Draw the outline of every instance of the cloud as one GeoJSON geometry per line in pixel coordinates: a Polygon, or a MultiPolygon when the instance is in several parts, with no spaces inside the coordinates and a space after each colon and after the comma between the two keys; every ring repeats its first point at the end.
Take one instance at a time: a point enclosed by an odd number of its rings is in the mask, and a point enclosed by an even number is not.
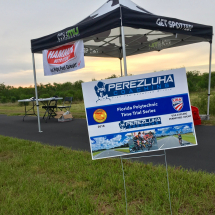
{"type": "Polygon", "coordinates": [[[193,132],[192,125],[191,127],[187,126],[184,126],[184,128],[182,130],[183,133],[189,133],[193,132]]]}
{"type": "Polygon", "coordinates": [[[91,142],[92,150],[94,151],[104,149],[110,149],[123,145],[125,142],[126,141],[122,139],[122,135],[118,135],[109,139],[108,138],[107,136],[103,137],[97,137],[92,139],[91,142]]]}
{"type": "Polygon", "coordinates": [[[178,130],[184,126],[174,126],[175,129],[178,130]]]}
{"type": "Polygon", "coordinates": [[[165,131],[169,129],[170,128],[161,128],[156,130],[160,131],[165,131]]]}
{"type": "MultiPolygon", "coordinates": [[[[46,1],[38,0],[36,1],[14,0],[8,1],[0,1],[0,6],[1,10],[0,17],[1,21],[0,44],[0,57],[1,61],[0,68],[0,83],[4,82],[7,85],[19,86],[21,85],[28,86],[33,84],[32,58],[31,49],[31,39],[33,39],[48,35],[74,25],[88,16],[98,9],[98,8],[108,0],[99,1],[95,0],[88,1],[84,0],[77,1],[59,0],[46,1]],[[64,7],[66,5],[75,3],[76,10],[71,11],[71,7],[64,7]],[[64,14],[58,16],[59,11],[64,11],[64,14]],[[7,12],[9,7],[10,13],[7,12]],[[32,71],[27,73],[24,71],[32,71]],[[20,74],[21,71],[24,75],[20,74]]],[[[191,45],[167,49],[160,52],[152,52],[144,54],[127,57],[127,67],[128,73],[139,74],[157,71],[185,66],[188,71],[196,69],[202,72],[208,72],[208,65],[209,43],[198,43],[191,45]]],[[[147,1],[133,0],[136,4],[155,14],[162,14],[169,17],[176,17],[181,19],[213,26],[215,25],[214,14],[215,1],[208,0],[202,1],[195,1],[195,3],[183,0],[177,2],[165,0],[156,8],[153,1],[147,1]],[[181,5],[187,5],[183,8],[181,5]]],[[[86,57],[85,60],[86,67],[76,72],[72,72],[67,75],[62,74],[47,78],[43,74],[42,54],[35,54],[38,82],[43,84],[56,82],[61,83],[68,81],[74,82],[78,80],[90,81],[94,78],[98,79],[103,79],[113,74],[120,75],[120,63],[119,59],[107,58],[96,58],[86,57]]],[[[215,70],[215,58],[212,58],[212,71],[215,70]]],[[[214,46],[212,51],[215,52],[214,46]]]]}

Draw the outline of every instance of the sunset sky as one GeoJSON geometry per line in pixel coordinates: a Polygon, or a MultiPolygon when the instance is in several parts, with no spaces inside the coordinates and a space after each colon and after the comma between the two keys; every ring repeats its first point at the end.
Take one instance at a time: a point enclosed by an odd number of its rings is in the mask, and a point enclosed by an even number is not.
{"type": "MultiPolygon", "coordinates": [[[[0,83],[15,86],[26,86],[33,85],[32,57],[30,47],[30,40],[44,36],[73,25],[85,18],[108,0],[51,0],[39,0],[35,1],[31,0],[7,0],[1,0],[0,5],[1,10],[0,17],[1,22],[0,43],[0,83]]],[[[127,58],[128,73],[133,74],[138,74],[151,72],[174,68],[186,67],[187,71],[193,70],[197,70],[201,72],[208,72],[209,65],[209,43],[199,43],[186,46],[164,50],[160,52],[152,52],[145,54],[132,56],[127,58]]],[[[215,26],[215,14],[214,16],[215,0],[210,0],[199,1],[191,0],[182,0],[178,1],[174,0],[152,0],[148,1],[144,0],[133,0],[134,3],[157,15],[161,15],[180,19],[201,24],[215,26]]],[[[56,82],[61,83],[68,81],[73,82],[79,80],[90,81],[94,78],[98,80],[109,76],[113,74],[120,75],[120,63],[118,59],[106,58],[95,58],[85,57],[85,68],[74,72],[45,77],[43,71],[42,55],[35,54],[37,77],[37,82],[43,84],[56,82]]],[[[215,47],[213,44],[212,65],[212,71],[215,71],[215,47]]]]}

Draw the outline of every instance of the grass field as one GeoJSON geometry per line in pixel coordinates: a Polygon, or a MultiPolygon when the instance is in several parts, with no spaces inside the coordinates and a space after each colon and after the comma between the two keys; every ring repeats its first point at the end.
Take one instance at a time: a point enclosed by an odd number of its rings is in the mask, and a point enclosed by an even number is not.
{"type": "Polygon", "coordinates": [[[207,120],[201,121],[202,125],[207,125],[211,126],[211,125],[215,126],[215,116],[211,115],[210,116],[210,120],[207,120]]]}
{"type": "MultiPolygon", "coordinates": [[[[193,133],[190,133],[186,134],[181,134],[182,138],[182,140],[184,140],[194,144],[196,144],[195,135],[194,137],[193,133]]],[[[178,138],[178,135],[174,135],[174,137],[178,138]]]]}
{"type": "Polygon", "coordinates": [[[123,152],[127,153],[130,153],[129,148],[124,148],[126,149],[120,148],[118,148],[113,150],[123,152]]]}
{"type": "MultiPolygon", "coordinates": [[[[4,104],[0,103],[0,114],[5,114],[10,116],[17,115],[24,115],[24,106],[19,106],[19,104],[17,103],[8,103],[4,104]]],[[[82,102],[77,102],[72,104],[70,111],[72,113],[73,117],[78,118],[85,118],[85,112],[84,103],[82,102]]],[[[40,103],[39,111],[40,109],[40,116],[42,116],[44,115],[45,111],[46,110],[42,109],[42,105],[40,103]]],[[[27,105],[27,109],[30,109],[32,106],[30,103],[28,107],[27,105]]],[[[37,112],[36,107],[35,108],[35,112],[37,112]]],[[[28,113],[32,113],[34,112],[30,112],[28,113]]]]}
{"type": "MultiPolygon", "coordinates": [[[[7,137],[0,136],[0,171],[1,175],[0,180],[0,214],[5,215],[9,214],[16,215],[20,214],[31,215],[44,214],[49,215],[61,214],[76,215],[125,214],[125,208],[124,189],[120,159],[107,159],[92,161],[89,152],[75,151],[70,149],[61,147],[53,147],[34,142],[7,137]]],[[[124,165],[128,204],[128,214],[137,215],[143,214],[150,215],[163,215],[170,214],[167,188],[166,171],[164,166],[157,166],[124,160],[124,165]]],[[[203,172],[197,172],[185,170],[180,168],[168,167],[173,214],[205,214],[209,215],[215,214],[215,175],[203,172]]]]}
{"type": "MultiPolygon", "coordinates": [[[[4,104],[0,103],[0,114],[5,114],[10,116],[15,115],[24,115],[24,107],[20,107],[18,103],[18,102],[16,103],[8,103],[4,104]]],[[[71,112],[74,118],[84,118],[86,117],[85,112],[84,103],[82,102],[73,102],[72,106],[71,107],[71,112]]],[[[195,93],[191,93],[190,96],[191,104],[195,104],[199,97],[200,96],[206,96],[207,98],[207,92],[205,91],[203,92],[195,93]]],[[[205,125],[215,125],[215,116],[211,115],[209,120],[202,121],[202,124],[205,125]]],[[[42,106],[41,104],[40,109],[40,116],[43,116],[44,112],[45,111],[41,108],[42,106]]],[[[200,112],[200,114],[206,114],[202,112],[202,113],[200,112]]],[[[29,108],[31,107],[30,105],[29,108]]],[[[211,105],[213,105],[212,103],[211,105]]],[[[36,112],[36,109],[35,110],[36,112]]]]}

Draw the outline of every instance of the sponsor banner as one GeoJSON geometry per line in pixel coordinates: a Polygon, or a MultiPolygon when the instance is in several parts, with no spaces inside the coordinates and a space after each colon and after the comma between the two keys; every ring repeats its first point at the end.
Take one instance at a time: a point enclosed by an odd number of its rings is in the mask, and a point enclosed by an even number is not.
{"type": "Polygon", "coordinates": [[[98,107],[86,108],[86,112],[88,120],[88,125],[92,125],[102,123],[100,122],[107,123],[114,122],[123,120],[136,119],[144,117],[149,117],[161,115],[172,114],[177,113],[180,111],[186,112],[191,110],[190,109],[188,94],[182,94],[175,96],[176,95],[171,96],[151,99],[142,100],[117,104],[101,106],[98,107]],[[105,111],[105,115],[107,115],[104,121],[96,121],[94,117],[94,112],[95,112],[100,109],[105,111]],[[173,104],[173,100],[179,100],[179,99],[183,101],[184,99],[184,103],[178,103],[178,102],[173,104]]]}
{"type": "Polygon", "coordinates": [[[43,50],[43,59],[44,71],[44,75],[47,76],[64,73],[74,71],[85,67],[84,56],[84,47],[83,42],[84,41],[80,40],[71,44],[62,46],[54,49],[48,50],[43,50]]]}
{"type": "Polygon", "coordinates": [[[93,136],[98,136],[98,129],[99,131],[99,135],[105,135],[110,134],[106,131],[110,131],[111,134],[113,130],[117,133],[120,132],[131,131],[135,131],[138,129],[144,129],[153,127],[154,128],[162,126],[175,125],[175,124],[188,123],[193,120],[192,119],[192,113],[190,112],[184,112],[175,114],[170,114],[154,117],[142,118],[137,120],[133,120],[119,121],[111,123],[104,124],[104,123],[99,124],[90,126],[88,128],[89,133],[93,136]]]}
{"type": "Polygon", "coordinates": [[[158,18],[156,22],[156,25],[164,27],[173,28],[186,31],[192,31],[193,27],[193,25],[191,24],[186,23],[182,22],[179,22],[171,20],[160,18],[158,18]]]}
{"type": "Polygon", "coordinates": [[[125,95],[137,93],[148,91],[156,91],[154,90],[173,88],[175,87],[173,74],[170,74],[161,76],[145,78],[139,80],[139,79],[121,82],[106,84],[100,80],[94,88],[96,93],[98,97],[106,97],[108,98],[123,95],[125,95]]]}
{"type": "Polygon", "coordinates": [[[163,149],[197,145],[193,122],[192,114],[190,104],[185,68],[133,76],[129,76],[113,79],[83,83],[82,87],[84,98],[92,156],[93,159],[126,155],[130,153],[144,152],[154,150],[159,150],[163,149]],[[164,133],[159,133],[163,129],[164,133]]]}

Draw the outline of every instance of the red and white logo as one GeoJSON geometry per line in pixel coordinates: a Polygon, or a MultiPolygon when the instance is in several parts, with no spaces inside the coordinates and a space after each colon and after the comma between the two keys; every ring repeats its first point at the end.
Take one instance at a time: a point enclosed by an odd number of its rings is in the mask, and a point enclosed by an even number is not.
{"type": "Polygon", "coordinates": [[[51,50],[50,49],[47,53],[47,60],[49,64],[60,65],[74,58],[75,58],[75,44],[70,45],[62,46],[61,47],[51,50]]]}
{"type": "Polygon", "coordinates": [[[181,97],[176,97],[178,98],[173,98],[172,101],[173,108],[177,111],[181,111],[184,105],[183,100],[183,98],[181,97]]]}

